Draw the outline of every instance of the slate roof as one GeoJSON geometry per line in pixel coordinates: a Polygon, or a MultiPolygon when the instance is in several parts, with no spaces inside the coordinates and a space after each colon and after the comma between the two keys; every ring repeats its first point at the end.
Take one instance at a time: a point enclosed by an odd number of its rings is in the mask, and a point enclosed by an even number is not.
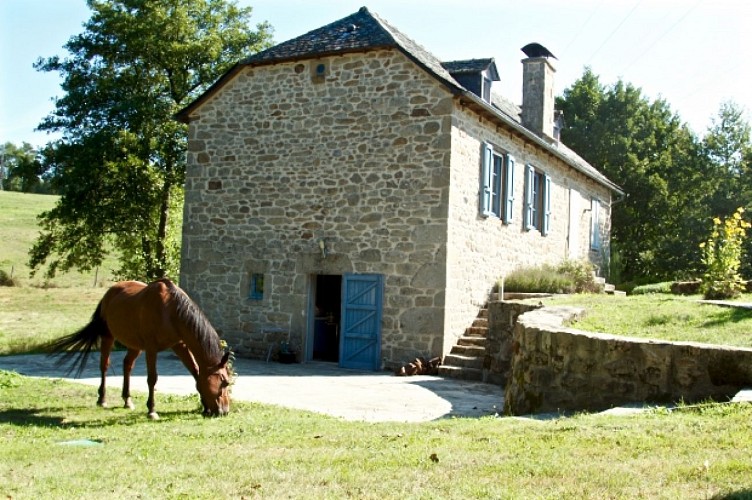
{"type": "Polygon", "coordinates": [[[396,48],[440,81],[452,92],[477,111],[488,114],[525,136],[529,140],[591,178],[619,193],[623,193],[621,189],[574,152],[561,144],[549,143],[521,125],[518,106],[498,96],[492,96],[492,103],[488,103],[465,88],[454,79],[447,67],[463,70],[472,66],[478,67],[488,61],[495,66],[492,59],[478,59],[443,63],[427,50],[363,6],[354,14],[250,56],[240,61],[192,103],[175,115],[176,119],[188,123],[191,113],[245,67],[280,63],[286,61],[316,58],[343,53],[396,48]]]}
{"type": "Polygon", "coordinates": [[[382,48],[399,48],[409,57],[459,92],[463,88],[442,65],[436,57],[420,45],[402,33],[376,14],[369,11],[366,7],[362,7],[356,13],[322,27],[253,55],[241,61],[240,64],[252,66],[267,63],[327,56],[341,53],[374,50],[382,48]]]}
{"type": "Polygon", "coordinates": [[[487,70],[490,66],[492,75],[494,81],[498,81],[499,77],[493,57],[492,58],[478,59],[462,60],[443,62],[441,64],[451,75],[460,74],[469,74],[478,73],[487,70]]]}

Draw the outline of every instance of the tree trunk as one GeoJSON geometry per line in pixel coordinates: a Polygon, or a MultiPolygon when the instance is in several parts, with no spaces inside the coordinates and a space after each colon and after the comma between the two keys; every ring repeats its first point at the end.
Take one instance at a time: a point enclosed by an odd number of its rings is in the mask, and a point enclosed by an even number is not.
{"type": "Polygon", "coordinates": [[[173,167],[171,159],[168,159],[166,169],[161,195],[159,213],[159,221],[157,231],[157,236],[155,254],[155,260],[156,266],[154,279],[164,277],[167,265],[167,257],[165,247],[165,243],[167,236],[167,226],[169,218],[169,213],[170,199],[172,188],[172,173],[173,167]]]}

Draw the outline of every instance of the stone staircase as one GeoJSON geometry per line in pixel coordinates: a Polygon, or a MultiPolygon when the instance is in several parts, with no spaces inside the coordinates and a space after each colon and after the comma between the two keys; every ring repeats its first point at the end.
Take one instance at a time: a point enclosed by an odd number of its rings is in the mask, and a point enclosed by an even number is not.
{"type": "Polygon", "coordinates": [[[605,279],[601,277],[595,276],[595,282],[602,286],[604,293],[616,296],[626,296],[626,292],[622,291],[616,290],[615,285],[607,283],[605,279]]]}
{"type": "Polygon", "coordinates": [[[442,364],[439,368],[439,375],[450,378],[475,381],[482,381],[484,377],[484,364],[486,356],[486,348],[488,328],[488,309],[483,307],[471,326],[465,330],[464,335],[459,338],[456,345],[452,347],[450,353],[445,356],[442,364]]]}
{"type": "MultiPolygon", "coordinates": [[[[464,333],[443,360],[442,364],[439,368],[439,375],[444,377],[472,381],[481,381],[491,383],[499,383],[499,373],[494,373],[494,363],[498,364],[498,360],[494,361],[493,357],[499,353],[488,352],[489,340],[488,336],[489,330],[488,309],[486,304],[480,310],[471,327],[467,328],[464,333]]],[[[619,296],[626,295],[626,292],[616,290],[614,285],[606,282],[605,278],[594,276],[595,280],[606,294],[619,296]]],[[[496,294],[492,294],[491,300],[503,300],[496,294]]]]}

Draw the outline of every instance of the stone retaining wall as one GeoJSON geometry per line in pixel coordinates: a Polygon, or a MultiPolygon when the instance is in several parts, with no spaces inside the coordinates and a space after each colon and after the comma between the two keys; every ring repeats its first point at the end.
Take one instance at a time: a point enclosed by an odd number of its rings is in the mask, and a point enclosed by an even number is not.
{"type": "Polygon", "coordinates": [[[512,358],[512,344],[513,332],[519,316],[533,310],[539,309],[541,305],[528,304],[521,302],[498,302],[488,303],[488,332],[486,338],[486,357],[484,361],[484,380],[489,383],[505,386],[508,381],[512,358]]]}
{"type": "MultiPolygon", "coordinates": [[[[516,415],[545,412],[582,410],[597,411],[634,402],[670,403],[679,401],[694,402],[706,399],[727,400],[742,388],[752,386],[752,349],[694,343],[658,341],[584,332],[562,326],[564,322],[582,313],[582,309],[563,307],[546,307],[520,315],[512,333],[508,349],[512,351],[505,397],[505,413],[516,415]]],[[[519,305],[503,304],[507,317],[519,311],[519,305]]]]}

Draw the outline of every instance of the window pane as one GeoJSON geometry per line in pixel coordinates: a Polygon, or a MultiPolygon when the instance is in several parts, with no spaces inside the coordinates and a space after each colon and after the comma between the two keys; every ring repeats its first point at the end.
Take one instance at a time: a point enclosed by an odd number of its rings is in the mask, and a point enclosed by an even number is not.
{"type": "Polygon", "coordinates": [[[260,273],[253,273],[251,277],[249,297],[254,300],[262,300],[264,293],[264,274],[260,273]]]}

